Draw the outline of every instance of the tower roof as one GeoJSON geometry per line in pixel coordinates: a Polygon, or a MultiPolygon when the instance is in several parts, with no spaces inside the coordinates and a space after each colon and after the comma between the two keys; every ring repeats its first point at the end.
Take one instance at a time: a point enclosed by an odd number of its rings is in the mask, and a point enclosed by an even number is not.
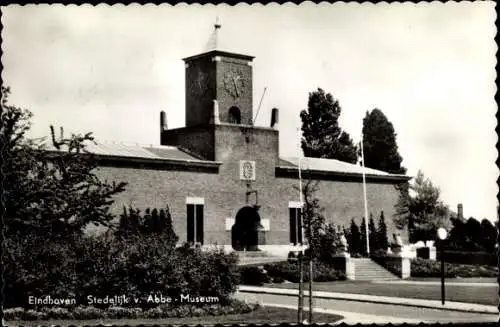
{"type": "Polygon", "coordinates": [[[230,48],[224,41],[223,32],[221,36],[222,25],[217,16],[214,28],[204,49],[202,53],[184,58],[182,60],[187,61],[208,55],[218,55],[237,58],[242,59],[251,60],[255,57],[239,53],[230,48]]]}
{"type": "Polygon", "coordinates": [[[218,49],[219,43],[219,30],[220,30],[222,26],[219,21],[219,20],[218,16],[214,25],[214,29],[205,47],[204,52],[207,52],[215,50],[220,50],[218,49]]]}

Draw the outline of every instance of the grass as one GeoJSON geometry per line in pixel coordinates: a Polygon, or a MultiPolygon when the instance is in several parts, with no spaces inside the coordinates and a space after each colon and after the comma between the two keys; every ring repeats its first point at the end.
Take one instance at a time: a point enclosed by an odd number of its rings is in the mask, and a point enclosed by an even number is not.
{"type": "MultiPolygon", "coordinates": [[[[454,282],[467,283],[497,283],[497,278],[493,277],[470,277],[466,278],[447,278],[446,281],[454,282]]],[[[440,282],[441,279],[436,277],[410,277],[407,281],[427,281],[432,282],[430,281],[440,282]]]]}
{"type": "MultiPolygon", "coordinates": [[[[313,289],[319,291],[360,294],[397,297],[420,299],[437,300],[441,300],[441,290],[440,286],[430,285],[374,283],[368,282],[340,281],[334,282],[317,282],[313,284],[313,289]]],[[[463,285],[445,285],[445,300],[452,301],[498,306],[498,286],[485,286],[479,287],[463,285]]],[[[266,287],[285,288],[298,288],[298,284],[275,284],[265,285],[266,287]]]]}
{"type": "MultiPolygon", "coordinates": [[[[204,326],[208,325],[225,324],[261,324],[296,323],[297,315],[297,310],[273,307],[261,307],[252,312],[244,314],[237,314],[221,316],[210,316],[196,317],[174,318],[152,319],[107,319],[85,320],[55,320],[33,321],[5,321],[5,326],[37,326],[41,324],[48,326],[49,325],[67,326],[70,325],[128,325],[132,326],[145,325],[196,325],[200,324],[204,326]]],[[[320,313],[315,313],[315,323],[333,323],[343,318],[343,316],[320,313]]]]}

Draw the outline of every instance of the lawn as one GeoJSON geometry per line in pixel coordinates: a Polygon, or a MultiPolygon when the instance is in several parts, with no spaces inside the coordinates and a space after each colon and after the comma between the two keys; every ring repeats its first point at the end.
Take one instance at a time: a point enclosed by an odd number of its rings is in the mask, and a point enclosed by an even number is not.
{"type": "MultiPolygon", "coordinates": [[[[145,325],[196,325],[200,324],[204,326],[208,325],[225,324],[261,324],[296,323],[297,315],[297,311],[291,309],[271,307],[261,307],[250,313],[219,316],[187,317],[183,318],[147,319],[132,319],[72,320],[55,320],[33,321],[5,321],[5,326],[24,326],[55,325],[61,326],[78,325],[128,325],[132,326],[145,325]]],[[[316,323],[333,323],[343,318],[343,316],[319,313],[315,313],[314,318],[316,323]]]]}
{"type": "MultiPolygon", "coordinates": [[[[317,282],[313,284],[313,289],[319,291],[346,293],[374,295],[433,300],[441,300],[441,289],[439,285],[417,284],[376,283],[356,281],[337,281],[335,282],[317,282]]],[[[446,300],[451,301],[463,302],[490,305],[498,305],[498,286],[483,286],[479,287],[464,285],[447,285],[445,288],[446,300]]],[[[288,288],[298,288],[298,284],[291,283],[285,284],[266,284],[265,287],[288,288]]]]}
{"type": "MultiPolygon", "coordinates": [[[[497,283],[497,278],[491,277],[470,277],[466,278],[452,278],[446,279],[446,281],[464,283],[497,283]]],[[[439,282],[442,280],[440,278],[430,277],[410,277],[408,280],[410,281],[439,282]]]]}

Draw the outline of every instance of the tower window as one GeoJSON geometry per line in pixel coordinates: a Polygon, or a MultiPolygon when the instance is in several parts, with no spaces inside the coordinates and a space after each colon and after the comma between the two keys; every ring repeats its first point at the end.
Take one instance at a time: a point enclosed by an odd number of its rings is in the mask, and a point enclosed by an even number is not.
{"type": "Polygon", "coordinates": [[[239,108],[232,106],[229,110],[229,117],[228,122],[234,124],[241,124],[241,113],[239,109],[239,108]]]}

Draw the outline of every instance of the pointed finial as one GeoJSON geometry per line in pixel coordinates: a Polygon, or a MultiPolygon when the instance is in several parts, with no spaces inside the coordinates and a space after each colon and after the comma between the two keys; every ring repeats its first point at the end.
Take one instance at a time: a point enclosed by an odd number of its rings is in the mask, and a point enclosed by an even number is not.
{"type": "Polygon", "coordinates": [[[214,29],[205,47],[205,51],[207,51],[216,50],[218,47],[218,33],[222,25],[221,25],[219,21],[219,17],[217,15],[216,20],[216,21],[214,25],[214,29]]]}

